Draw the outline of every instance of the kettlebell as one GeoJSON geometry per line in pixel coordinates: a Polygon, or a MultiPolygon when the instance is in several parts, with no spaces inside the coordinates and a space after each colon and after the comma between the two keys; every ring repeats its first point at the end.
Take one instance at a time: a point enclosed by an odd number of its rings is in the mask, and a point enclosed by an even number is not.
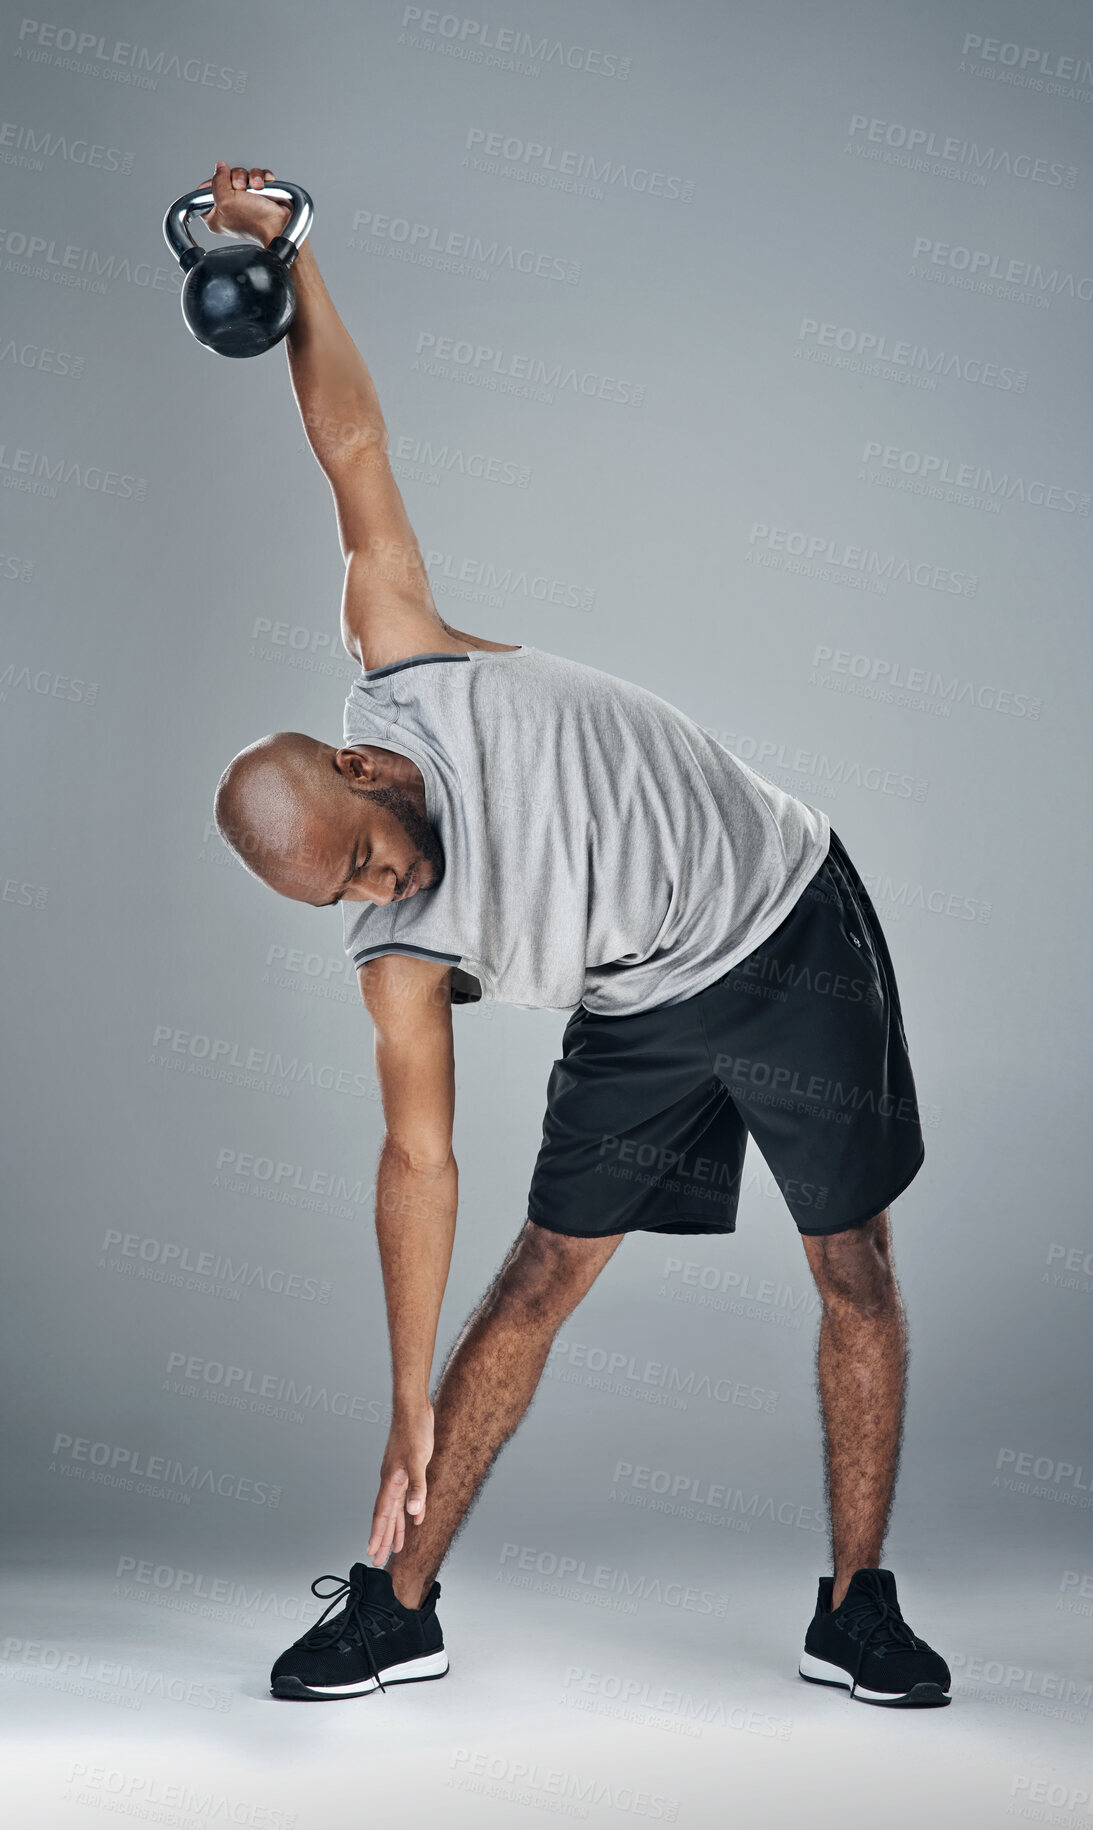
{"type": "Polygon", "coordinates": [[[198,246],[190,232],[188,218],[192,213],[210,211],[215,200],[208,186],[188,192],[173,203],[164,217],[163,232],[168,245],[186,275],[180,299],[185,323],[197,341],[220,355],[239,359],[262,354],[285,338],[296,311],[296,295],[290,270],[311,227],[314,213],[311,198],[300,186],[284,181],[266,186],[259,194],[292,204],[292,214],[284,232],[265,248],[241,241],[207,249],[198,246]]]}

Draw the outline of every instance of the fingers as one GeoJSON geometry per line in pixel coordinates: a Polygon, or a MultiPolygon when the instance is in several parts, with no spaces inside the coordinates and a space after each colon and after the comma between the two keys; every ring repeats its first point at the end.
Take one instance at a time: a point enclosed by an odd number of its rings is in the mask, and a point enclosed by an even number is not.
{"type": "Polygon", "coordinates": [[[225,161],[219,159],[215,165],[212,186],[216,202],[224,201],[233,190],[262,189],[267,181],[273,181],[274,173],[268,168],[229,167],[225,161]]]}
{"type": "MultiPolygon", "coordinates": [[[[382,1477],[374,1511],[367,1553],[376,1567],[382,1566],[390,1555],[401,1552],[405,1544],[407,1516],[418,1526],[425,1518],[427,1492],[426,1473],[429,1451],[421,1447],[405,1459],[388,1466],[382,1477]]],[[[399,1452],[396,1447],[392,1460],[399,1452]]]]}
{"type": "Polygon", "coordinates": [[[409,1477],[404,1469],[396,1469],[382,1481],[374,1512],[372,1530],[367,1549],[368,1554],[376,1565],[382,1564],[393,1549],[397,1553],[404,1543],[405,1521],[403,1504],[409,1477]]]}
{"type": "Polygon", "coordinates": [[[414,1524],[420,1524],[425,1517],[426,1483],[424,1472],[414,1476],[410,1483],[406,1503],[406,1512],[412,1517],[414,1524]]]}
{"type": "Polygon", "coordinates": [[[378,1504],[373,1515],[372,1531],[367,1547],[367,1555],[376,1567],[381,1567],[385,1562],[393,1547],[396,1534],[396,1515],[382,1512],[378,1504]]]}

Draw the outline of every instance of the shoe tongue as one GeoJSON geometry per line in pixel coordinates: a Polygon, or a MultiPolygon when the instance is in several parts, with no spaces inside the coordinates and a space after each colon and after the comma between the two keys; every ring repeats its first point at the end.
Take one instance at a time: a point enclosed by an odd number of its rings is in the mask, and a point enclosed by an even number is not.
{"type": "Polygon", "coordinates": [[[365,1598],[370,1599],[376,1596],[388,1598],[393,1591],[392,1578],[387,1570],[357,1562],[352,1565],[349,1574],[350,1582],[359,1588],[365,1598]]]}
{"type": "Polygon", "coordinates": [[[858,1570],[852,1578],[849,1588],[858,1592],[869,1593],[879,1589],[885,1600],[896,1603],[896,1584],[894,1573],[887,1569],[877,1568],[858,1570]]]}

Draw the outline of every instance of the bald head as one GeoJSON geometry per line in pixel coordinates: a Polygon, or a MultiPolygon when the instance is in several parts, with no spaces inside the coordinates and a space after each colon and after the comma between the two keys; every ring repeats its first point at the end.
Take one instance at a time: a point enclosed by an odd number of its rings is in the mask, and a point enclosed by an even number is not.
{"type": "Polygon", "coordinates": [[[215,817],[222,836],[252,872],[271,887],[291,896],[293,881],[305,884],[336,860],[329,856],[331,829],[339,824],[338,814],[351,819],[353,790],[335,764],[333,747],[303,733],[281,732],[262,738],[235,757],[222,776],[215,795],[215,817]]]}
{"type": "Polygon", "coordinates": [[[222,837],[255,876],[284,896],[322,905],[343,898],[384,902],[400,897],[410,886],[425,887],[439,880],[444,861],[435,835],[425,819],[424,795],[417,807],[411,794],[420,790],[421,776],[405,758],[364,745],[339,749],[299,732],[282,732],[265,737],[236,755],[220,779],[215,796],[215,818],[222,837]]]}

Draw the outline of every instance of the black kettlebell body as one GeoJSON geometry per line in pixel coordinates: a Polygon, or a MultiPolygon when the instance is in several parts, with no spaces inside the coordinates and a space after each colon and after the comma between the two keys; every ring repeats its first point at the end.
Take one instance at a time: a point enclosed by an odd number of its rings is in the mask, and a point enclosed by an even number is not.
{"type": "Polygon", "coordinates": [[[246,358],[264,353],[283,339],[292,324],[296,308],[296,294],[290,271],[313,220],[312,199],[298,186],[284,182],[266,187],[264,194],[290,203],[293,211],[284,232],[264,248],[248,241],[203,250],[194,240],[187,223],[190,213],[211,209],[213,197],[208,187],[187,193],[171,206],[164,219],[164,237],[186,275],[181,292],[182,316],[195,339],[206,348],[229,358],[246,358]]]}
{"type": "Polygon", "coordinates": [[[239,358],[262,354],[284,338],[295,316],[296,295],[288,264],[270,248],[240,243],[206,251],[190,268],[183,285],[181,298],[183,314],[190,331],[201,344],[223,356],[239,358]]]}

